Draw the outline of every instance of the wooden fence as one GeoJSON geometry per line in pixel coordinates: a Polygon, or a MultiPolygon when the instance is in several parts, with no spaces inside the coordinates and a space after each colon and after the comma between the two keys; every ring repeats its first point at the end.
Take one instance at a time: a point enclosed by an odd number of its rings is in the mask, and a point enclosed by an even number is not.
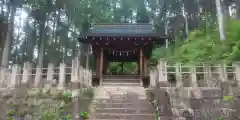
{"type": "Polygon", "coordinates": [[[0,68],[0,83],[1,87],[0,88],[6,88],[13,87],[20,84],[26,84],[30,87],[43,87],[47,85],[50,87],[54,87],[55,86],[61,89],[63,89],[67,87],[69,87],[69,83],[78,83],[82,86],[91,86],[92,78],[92,74],[91,70],[88,70],[77,64],[73,60],[73,62],[72,66],[66,66],[66,64],[62,62],[59,66],[55,67],[50,63],[48,64],[48,68],[42,68],[38,67],[33,69],[31,63],[24,63],[24,65],[22,68],[18,65],[14,64],[11,68],[11,69],[4,68],[0,68]]]}
{"type": "Polygon", "coordinates": [[[151,86],[155,86],[157,82],[163,83],[168,83],[168,85],[170,85],[174,87],[178,86],[189,87],[197,86],[200,87],[217,87],[219,82],[229,81],[233,84],[239,84],[240,86],[240,63],[237,62],[227,66],[226,64],[219,64],[211,65],[203,63],[198,65],[193,66],[189,65],[185,65],[178,63],[174,64],[176,65],[171,65],[162,59],[160,59],[157,68],[150,70],[150,84],[151,86]],[[175,82],[170,82],[173,81],[175,82]]]}

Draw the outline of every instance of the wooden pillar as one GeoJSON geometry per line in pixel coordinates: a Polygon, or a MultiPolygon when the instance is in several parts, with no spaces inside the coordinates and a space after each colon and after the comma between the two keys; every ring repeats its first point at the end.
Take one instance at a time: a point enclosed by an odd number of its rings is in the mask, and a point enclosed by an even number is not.
{"type": "Polygon", "coordinates": [[[109,60],[108,62],[106,58],[105,72],[106,75],[107,73],[108,66],[109,64],[109,60]]]}
{"type": "Polygon", "coordinates": [[[103,71],[103,48],[101,48],[100,59],[100,85],[102,85],[102,81],[103,71]]]}
{"type": "Polygon", "coordinates": [[[140,74],[140,61],[139,63],[140,58],[137,62],[137,74],[141,75],[140,74]]]}
{"type": "Polygon", "coordinates": [[[104,62],[103,67],[103,74],[106,74],[107,72],[108,63],[107,59],[104,59],[103,64],[104,62]]]}
{"type": "Polygon", "coordinates": [[[96,75],[99,76],[99,63],[100,59],[99,61],[99,56],[100,55],[96,54],[96,75]]]}
{"type": "Polygon", "coordinates": [[[140,60],[139,64],[140,74],[140,82],[142,87],[143,85],[142,79],[143,77],[143,65],[142,67],[143,63],[143,51],[141,47],[140,49],[140,60]]]}
{"type": "Polygon", "coordinates": [[[148,64],[148,60],[146,56],[144,56],[144,60],[143,65],[144,69],[143,67],[144,71],[144,76],[147,76],[148,74],[147,66],[148,64]]]}
{"type": "Polygon", "coordinates": [[[86,62],[86,69],[89,69],[89,52],[90,54],[89,50],[90,46],[88,45],[87,44],[87,49],[86,62]]]}
{"type": "Polygon", "coordinates": [[[140,74],[141,78],[143,75],[143,70],[142,67],[143,69],[142,63],[143,65],[143,52],[141,47],[140,50],[140,60],[139,64],[140,74]]]}

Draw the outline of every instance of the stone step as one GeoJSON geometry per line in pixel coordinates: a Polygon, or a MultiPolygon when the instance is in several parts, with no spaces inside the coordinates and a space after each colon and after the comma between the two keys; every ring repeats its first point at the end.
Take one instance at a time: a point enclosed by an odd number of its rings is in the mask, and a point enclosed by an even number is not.
{"type": "Polygon", "coordinates": [[[122,81],[120,80],[127,81],[125,80],[130,81],[140,81],[140,79],[138,78],[105,78],[102,80],[107,80],[118,81],[122,81]]]}
{"type": "Polygon", "coordinates": [[[155,109],[153,108],[143,108],[139,109],[129,108],[96,108],[96,111],[94,112],[99,113],[116,113],[131,114],[137,113],[142,114],[150,114],[154,113],[155,109]]]}
{"type": "Polygon", "coordinates": [[[94,103],[92,104],[96,106],[96,108],[152,108],[153,106],[149,103],[135,104],[137,103],[94,103]]]}
{"type": "Polygon", "coordinates": [[[103,82],[106,83],[140,83],[140,80],[136,79],[131,79],[133,80],[127,79],[104,79],[103,82]]]}
{"type": "Polygon", "coordinates": [[[130,119],[93,119],[96,120],[132,120],[130,119]]]}
{"type": "Polygon", "coordinates": [[[100,113],[95,113],[94,115],[96,119],[124,119],[139,120],[154,120],[154,114],[114,114],[104,113],[106,114],[100,113]]]}
{"type": "Polygon", "coordinates": [[[139,99],[137,98],[141,95],[133,94],[128,94],[127,92],[123,93],[118,92],[120,93],[113,92],[109,95],[113,98],[123,98],[123,97],[131,99],[139,99]]]}
{"type": "Polygon", "coordinates": [[[96,120],[132,120],[130,119],[93,119],[96,120]]]}
{"type": "Polygon", "coordinates": [[[138,75],[105,75],[104,74],[103,79],[140,79],[140,76],[138,75]]]}
{"type": "Polygon", "coordinates": [[[127,103],[142,104],[149,104],[149,101],[148,101],[144,99],[137,99],[131,100],[133,99],[129,99],[125,98],[127,99],[97,99],[92,102],[95,103],[127,103]]]}
{"type": "Polygon", "coordinates": [[[103,80],[103,86],[141,86],[140,83],[112,83],[104,82],[103,80]]]}

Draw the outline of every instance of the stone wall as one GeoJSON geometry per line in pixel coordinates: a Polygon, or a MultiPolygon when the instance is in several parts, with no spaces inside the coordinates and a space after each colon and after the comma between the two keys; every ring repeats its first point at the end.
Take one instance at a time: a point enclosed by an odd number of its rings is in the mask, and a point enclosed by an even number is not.
{"type": "MultiPolygon", "coordinates": [[[[62,63],[58,66],[54,66],[53,64],[49,63],[47,68],[41,68],[39,67],[33,68],[31,63],[25,63],[23,67],[16,64],[9,67],[11,68],[6,68],[0,67],[0,120],[6,120],[10,117],[17,120],[35,120],[39,119],[44,116],[46,111],[51,112],[57,117],[62,117],[68,114],[72,117],[73,120],[83,120],[79,116],[80,112],[88,112],[88,105],[92,102],[90,97],[83,94],[86,89],[91,90],[92,88],[92,77],[91,70],[86,69],[79,65],[79,61],[76,57],[72,62],[72,66],[68,66],[64,63],[62,63]],[[55,109],[60,111],[53,112],[55,109]]],[[[54,119],[61,119],[59,118],[51,118],[54,119]]],[[[89,91],[92,92],[93,95],[93,91],[89,91]]]]}
{"type": "MultiPolygon", "coordinates": [[[[204,120],[202,119],[213,120],[222,117],[226,119],[233,120],[239,117],[240,105],[240,89],[239,85],[240,79],[240,68],[238,63],[235,63],[229,66],[223,63],[215,65],[204,64],[196,65],[183,65],[179,63],[174,65],[170,65],[165,61],[162,58],[159,62],[158,67],[150,72],[151,86],[148,93],[152,93],[152,97],[152,101],[155,100],[155,105],[158,106],[158,109],[164,109],[172,113],[171,119],[175,118],[175,119],[204,120]],[[168,106],[164,105],[169,102],[168,106]],[[167,109],[171,108],[171,112],[167,109]]],[[[165,113],[163,114],[160,112],[165,110],[158,110],[161,117],[168,115],[165,113]]]]}
{"type": "Polygon", "coordinates": [[[60,90],[55,88],[47,89],[46,88],[36,89],[25,88],[24,86],[17,86],[17,87],[13,89],[5,90],[0,91],[0,119],[3,120],[7,120],[11,118],[15,120],[37,120],[47,115],[46,112],[50,113],[51,119],[63,119],[63,117],[70,116],[72,117],[72,120],[84,120],[80,116],[81,111],[82,112],[89,112],[89,107],[92,100],[93,89],[89,88],[85,88],[74,90],[60,90]]]}

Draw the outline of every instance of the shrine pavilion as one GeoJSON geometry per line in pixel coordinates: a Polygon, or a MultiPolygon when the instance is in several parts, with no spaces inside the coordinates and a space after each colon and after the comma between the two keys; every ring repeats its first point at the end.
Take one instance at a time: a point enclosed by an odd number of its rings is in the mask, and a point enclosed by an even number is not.
{"type": "Polygon", "coordinates": [[[167,38],[166,36],[162,37],[155,32],[151,24],[96,24],[98,25],[93,25],[89,31],[85,33],[80,34],[79,39],[78,37],[79,42],[83,43],[90,44],[93,52],[96,58],[96,75],[95,77],[99,80],[99,84],[101,84],[102,79],[107,70],[107,66],[109,62],[138,62],[139,75],[142,80],[145,78],[149,78],[147,68],[148,61],[151,55],[154,45],[165,45],[167,38]]]}

